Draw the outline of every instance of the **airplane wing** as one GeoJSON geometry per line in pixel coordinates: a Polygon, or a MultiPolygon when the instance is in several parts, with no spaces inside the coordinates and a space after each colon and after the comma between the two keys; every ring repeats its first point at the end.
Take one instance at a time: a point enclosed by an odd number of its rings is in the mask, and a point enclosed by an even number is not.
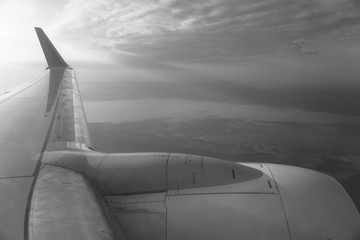
{"type": "Polygon", "coordinates": [[[58,88],[52,86],[60,81],[59,80],[62,71],[49,69],[39,76],[33,79],[5,94],[0,97],[0,114],[1,118],[0,131],[0,215],[1,219],[0,228],[0,239],[23,239],[26,210],[28,203],[29,197],[42,155],[41,154],[45,150],[50,133],[51,125],[54,123],[55,101],[59,93],[58,88]]]}
{"type": "Polygon", "coordinates": [[[34,192],[39,174],[44,167],[41,162],[45,151],[57,149],[71,149],[75,151],[80,151],[91,146],[88,130],[74,70],[65,62],[45,34],[41,28],[35,28],[37,34],[48,64],[47,70],[42,74],[0,97],[0,115],[2,119],[0,126],[0,233],[0,239],[18,239],[31,238],[31,230],[33,214],[29,212],[37,196],[34,192]]]}
{"type": "Polygon", "coordinates": [[[235,163],[207,157],[173,153],[144,153],[108,154],[93,151],[75,72],[63,59],[41,28],[35,28],[48,65],[47,70],[41,75],[4,95],[0,99],[0,115],[2,119],[0,127],[0,239],[38,240],[59,239],[139,240],[148,239],[208,239],[290,239],[347,239],[351,240],[360,239],[360,214],[354,202],[341,184],[331,177],[311,170],[281,165],[254,163],[235,163]]]}

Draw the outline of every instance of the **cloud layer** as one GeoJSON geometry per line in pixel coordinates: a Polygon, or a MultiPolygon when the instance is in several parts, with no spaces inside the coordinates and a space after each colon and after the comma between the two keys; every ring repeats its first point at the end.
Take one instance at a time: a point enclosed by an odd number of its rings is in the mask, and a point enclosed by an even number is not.
{"type": "Polygon", "coordinates": [[[195,0],[191,1],[175,0],[160,0],[156,1],[136,0],[111,0],[107,1],[95,0],[73,0],[66,5],[62,14],[62,18],[57,24],[65,36],[104,48],[115,54],[122,55],[144,56],[160,61],[178,61],[229,60],[247,56],[262,54],[312,54],[317,52],[309,46],[320,41],[329,41],[328,35],[333,37],[330,41],[340,41],[352,39],[359,39],[358,29],[359,19],[359,3],[355,0],[224,0],[195,0]]]}

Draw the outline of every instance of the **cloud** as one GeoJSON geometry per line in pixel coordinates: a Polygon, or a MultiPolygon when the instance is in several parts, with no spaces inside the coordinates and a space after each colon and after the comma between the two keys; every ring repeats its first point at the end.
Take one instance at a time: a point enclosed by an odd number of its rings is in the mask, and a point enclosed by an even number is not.
{"type": "MultiPolygon", "coordinates": [[[[324,42],[328,33],[334,35],[334,31],[351,32],[354,37],[360,35],[350,29],[359,24],[359,11],[357,2],[353,0],[311,0],[307,1],[297,0],[290,1],[286,0],[195,0],[191,1],[175,0],[160,0],[156,1],[136,0],[111,0],[107,1],[95,0],[75,0],[67,3],[57,24],[63,36],[75,40],[101,48],[118,57],[124,57],[124,55],[140,56],[158,61],[189,61],[230,60],[260,54],[303,54],[308,51],[307,42],[320,37],[324,42]],[[293,42],[301,43],[301,47],[293,42]]],[[[311,49],[312,54],[317,51],[311,49]]],[[[338,38],[343,39],[339,34],[338,38]]]]}

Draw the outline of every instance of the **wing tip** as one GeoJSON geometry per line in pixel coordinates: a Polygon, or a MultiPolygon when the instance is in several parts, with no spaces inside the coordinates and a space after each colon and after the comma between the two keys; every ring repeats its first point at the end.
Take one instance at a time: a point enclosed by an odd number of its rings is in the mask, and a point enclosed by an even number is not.
{"type": "Polygon", "coordinates": [[[56,67],[69,67],[69,66],[63,59],[43,30],[42,28],[38,27],[34,27],[35,30],[46,59],[49,68],[56,67]]]}

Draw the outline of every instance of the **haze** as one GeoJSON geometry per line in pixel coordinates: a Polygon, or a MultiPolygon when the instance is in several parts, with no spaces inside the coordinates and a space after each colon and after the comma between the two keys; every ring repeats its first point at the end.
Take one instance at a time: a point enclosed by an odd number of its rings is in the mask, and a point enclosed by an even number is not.
{"type": "MultiPolygon", "coordinates": [[[[287,1],[283,0],[203,1],[184,2],[179,0],[145,1],[94,1],[76,0],[63,2],[38,0],[30,2],[1,0],[0,4],[1,48],[1,91],[5,91],[38,74],[46,65],[33,30],[34,25],[43,27],[64,57],[77,70],[86,108],[90,110],[89,121],[97,121],[93,113],[98,109],[110,109],[105,101],[157,99],[184,99],[188,100],[277,107],[287,107],[334,114],[359,116],[360,90],[358,65],[360,53],[358,46],[359,34],[359,4],[355,1],[341,0],[287,1]]],[[[112,116],[107,121],[115,122],[123,120],[112,116]]],[[[133,107],[132,112],[138,111],[133,107]]]]}

